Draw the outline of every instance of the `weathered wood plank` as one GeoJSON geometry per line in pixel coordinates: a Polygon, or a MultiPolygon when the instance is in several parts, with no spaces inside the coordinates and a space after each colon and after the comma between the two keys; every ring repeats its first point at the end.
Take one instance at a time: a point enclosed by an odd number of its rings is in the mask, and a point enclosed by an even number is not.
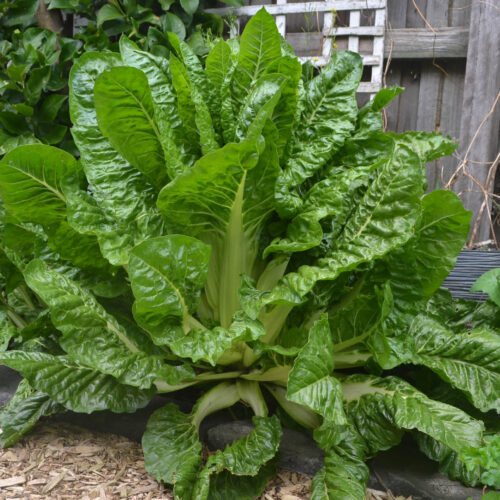
{"type": "Polygon", "coordinates": [[[414,59],[437,58],[463,58],[467,56],[467,51],[469,35],[469,29],[460,27],[451,27],[449,28],[437,28],[435,34],[427,28],[416,28],[394,29],[386,31],[386,42],[384,50],[385,57],[388,57],[391,50],[391,42],[392,44],[392,52],[391,57],[394,59],[414,59]]]}
{"type": "MultiPolygon", "coordinates": [[[[498,132],[500,124],[500,104],[493,108],[500,87],[500,11],[494,3],[486,2],[475,2],[471,12],[470,37],[467,60],[461,126],[459,155],[468,161],[466,168],[479,184],[485,185],[489,168],[484,162],[493,162],[498,152],[498,132]],[[492,109],[489,119],[485,119],[492,109]]],[[[454,190],[460,192],[465,206],[474,212],[473,220],[477,218],[484,199],[478,185],[469,178],[463,177],[454,185],[454,190]]],[[[476,235],[476,241],[489,240],[490,232],[489,222],[485,212],[476,235]]]]}
{"type": "Polygon", "coordinates": [[[325,1],[318,1],[302,3],[293,3],[281,5],[274,4],[264,5],[248,5],[236,8],[230,7],[206,9],[205,12],[210,13],[215,13],[221,15],[226,15],[231,13],[237,16],[254,16],[263,6],[271,15],[282,15],[307,12],[308,13],[325,12],[347,10],[379,9],[385,7],[385,0],[327,0],[325,1]]]}
{"type": "Polygon", "coordinates": [[[398,110],[396,132],[404,132],[410,130],[415,130],[417,126],[419,96],[420,78],[421,73],[420,68],[420,61],[404,62],[401,68],[401,85],[406,90],[399,96],[400,100],[398,110]]]}
{"type": "Polygon", "coordinates": [[[400,0],[388,0],[387,8],[388,20],[388,26],[393,29],[404,28],[406,27],[406,22],[407,2],[400,0]]]}
{"type": "MultiPolygon", "coordinates": [[[[448,61],[445,68],[447,74],[444,80],[440,120],[437,129],[444,134],[449,136],[458,142],[460,134],[460,125],[462,114],[462,106],[464,89],[465,67],[465,60],[455,60],[453,61],[448,61]]],[[[456,169],[459,163],[455,155],[450,157],[441,158],[439,162],[439,173],[436,188],[445,186],[456,169]]]]}
{"type": "Polygon", "coordinates": [[[470,19],[472,3],[471,0],[451,0],[449,11],[449,26],[464,26],[468,27],[470,24],[470,19]]]}
{"type": "MultiPolygon", "coordinates": [[[[424,61],[422,65],[419,92],[419,101],[417,113],[417,130],[423,130],[431,132],[437,131],[440,122],[442,106],[443,92],[445,72],[444,68],[433,61],[424,61]]],[[[435,29],[439,26],[442,27],[447,27],[448,21],[448,5],[443,5],[443,1],[433,0],[428,0],[425,12],[425,16],[431,26],[435,29]]],[[[439,159],[427,164],[427,174],[428,190],[431,191],[438,185],[439,173],[439,159]]]]}

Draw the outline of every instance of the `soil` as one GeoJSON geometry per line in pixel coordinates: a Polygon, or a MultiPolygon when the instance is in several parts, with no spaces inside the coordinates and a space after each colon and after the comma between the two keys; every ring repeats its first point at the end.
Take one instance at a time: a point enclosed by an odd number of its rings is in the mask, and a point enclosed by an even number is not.
{"type": "MultiPolygon", "coordinates": [[[[38,499],[51,500],[129,499],[140,500],[174,499],[169,490],[155,481],[144,469],[144,459],[140,445],[121,436],[92,432],[73,425],[64,423],[41,422],[31,434],[23,438],[14,446],[6,450],[0,450],[0,499],[34,500],[38,499]]],[[[277,477],[270,481],[260,500],[301,500],[310,498],[311,478],[294,472],[280,471],[277,477]]],[[[395,496],[391,493],[369,490],[367,500],[412,500],[395,496]]]]}

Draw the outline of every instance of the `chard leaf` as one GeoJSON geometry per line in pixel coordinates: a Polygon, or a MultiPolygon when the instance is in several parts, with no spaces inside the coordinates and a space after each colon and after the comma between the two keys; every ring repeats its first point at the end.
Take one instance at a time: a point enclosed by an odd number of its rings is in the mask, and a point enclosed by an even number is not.
{"type": "Polygon", "coordinates": [[[197,322],[191,316],[197,309],[201,292],[207,277],[210,248],[200,241],[188,236],[178,235],[170,235],[150,239],[135,247],[131,254],[128,269],[133,292],[136,299],[134,306],[134,316],[137,322],[150,332],[156,344],[161,345],[169,342],[172,336],[172,330],[180,329],[183,334],[188,332],[197,322]]]}
{"type": "Polygon", "coordinates": [[[141,350],[141,344],[149,342],[144,333],[137,331],[134,336],[132,330],[127,330],[97,302],[93,295],[59,272],[51,270],[41,260],[34,260],[26,268],[24,274],[28,286],[44,300],[50,308],[53,325],[63,333],[60,343],[61,347],[77,362],[88,366],[103,373],[111,375],[123,383],[142,388],[149,388],[157,378],[165,379],[166,382],[174,384],[185,378],[189,378],[194,373],[181,366],[177,367],[163,364],[161,357],[147,354],[141,350]]]}
{"type": "Polygon", "coordinates": [[[155,116],[160,134],[160,138],[163,148],[167,171],[171,179],[183,171],[186,165],[190,165],[195,160],[189,155],[190,145],[186,144],[181,120],[177,110],[177,97],[173,87],[168,60],[138,49],[138,47],[124,35],[120,39],[120,52],[124,64],[140,69],[147,77],[155,107],[155,116]]]}
{"type": "Polygon", "coordinates": [[[236,60],[227,41],[220,39],[210,52],[206,60],[205,71],[210,82],[215,90],[214,95],[214,104],[217,110],[215,114],[211,113],[214,118],[214,123],[217,127],[222,135],[226,134],[231,130],[234,135],[235,122],[234,113],[231,103],[230,84],[232,74],[236,65],[236,60]]]}
{"type": "Polygon", "coordinates": [[[369,477],[369,470],[365,462],[365,451],[362,440],[353,428],[349,428],[343,434],[340,441],[332,443],[325,447],[324,467],[314,476],[311,487],[311,500],[364,500],[366,496],[366,487],[369,477]]]}
{"type": "Polygon", "coordinates": [[[287,274],[271,291],[257,293],[244,284],[241,291],[242,305],[248,315],[255,318],[265,304],[283,304],[296,305],[302,303],[305,295],[310,292],[316,283],[321,280],[334,280],[342,273],[354,269],[363,263],[377,259],[407,242],[413,234],[420,208],[419,198],[422,193],[422,175],[419,158],[407,148],[396,145],[390,159],[381,166],[356,209],[346,222],[343,232],[325,258],[319,260],[315,266],[302,266],[295,272],[287,274]]]}
{"type": "Polygon", "coordinates": [[[155,116],[155,108],[148,82],[146,75],[139,69],[123,66],[109,69],[96,78],[94,90],[94,101],[99,127],[115,149],[127,160],[147,177],[153,185],[160,189],[168,181],[160,134],[155,116]]]}
{"type": "Polygon", "coordinates": [[[370,455],[398,444],[403,433],[403,429],[408,430],[416,429],[438,441],[459,454],[466,446],[477,446],[481,443],[484,426],[480,421],[475,420],[458,408],[430,399],[407,383],[395,377],[382,378],[368,375],[352,375],[342,379],[342,388],[344,396],[344,406],[348,419],[354,426],[359,434],[363,437],[370,455]]]}
{"type": "Polygon", "coordinates": [[[483,328],[457,333],[445,328],[438,320],[419,314],[411,324],[410,337],[403,342],[412,342],[411,359],[412,363],[426,366],[436,373],[443,379],[454,387],[464,392],[471,403],[482,411],[495,410],[500,413],[500,335],[496,332],[483,328]]]}
{"type": "Polygon", "coordinates": [[[440,442],[427,435],[421,433],[417,433],[413,436],[417,442],[420,449],[426,456],[432,460],[439,462],[439,469],[441,473],[445,474],[452,479],[461,481],[465,484],[473,487],[478,485],[481,473],[479,465],[468,469],[466,464],[460,459],[458,454],[440,442]]]}
{"type": "MultiPolygon", "coordinates": [[[[255,428],[246,436],[227,446],[224,451],[220,450],[210,456],[196,484],[194,498],[201,500],[217,497],[219,488],[217,476],[225,471],[237,476],[257,476],[262,466],[272,460],[277,453],[282,432],[280,422],[277,416],[267,417],[254,416],[253,421],[255,428]]],[[[259,477],[258,481],[264,489],[265,485],[259,477]]],[[[243,498],[249,498],[247,493],[243,493],[243,498]]],[[[261,495],[262,490],[256,493],[261,495]]]]}
{"type": "Polygon", "coordinates": [[[413,250],[415,254],[417,266],[417,274],[420,278],[422,291],[425,297],[430,297],[439,287],[455,265],[457,255],[467,240],[470,224],[471,213],[464,208],[458,196],[450,191],[438,190],[425,195],[422,200],[422,217],[417,230],[416,241],[413,250]]]}
{"type": "Polygon", "coordinates": [[[154,412],[148,422],[147,427],[142,439],[142,445],[144,453],[146,470],[154,477],[169,484],[174,485],[174,491],[176,498],[187,500],[193,498],[191,494],[198,474],[202,464],[202,445],[198,439],[198,432],[190,417],[179,410],[177,406],[171,403],[154,412]]]}
{"type": "Polygon", "coordinates": [[[0,163],[0,189],[7,213],[21,222],[41,224],[49,238],[48,243],[63,259],[69,260],[78,266],[99,271],[110,271],[110,266],[102,257],[95,237],[88,235],[81,235],[69,226],[65,219],[67,213],[65,187],[72,185],[79,189],[83,183],[83,174],[80,166],[70,154],[56,148],[44,145],[29,145],[20,147],[6,155],[0,163]]]}
{"type": "Polygon", "coordinates": [[[207,74],[204,70],[200,60],[188,43],[180,40],[173,32],[167,33],[170,45],[173,47],[178,58],[183,64],[187,73],[188,79],[192,86],[197,89],[200,95],[200,100],[207,104],[210,116],[217,117],[219,113],[219,109],[216,105],[215,96],[215,88],[212,86],[207,74]]]}
{"type": "Polygon", "coordinates": [[[103,410],[110,410],[117,413],[130,413],[147,405],[155,392],[151,390],[144,391],[138,388],[120,384],[115,378],[90,368],[79,365],[67,358],[39,352],[8,351],[0,354],[0,362],[21,373],[28,381],[33,388],[46,394],[54,401],[75,412],[88,413],[103,410]]]}
{"type": "Polygon", "coordinates": [[[360,55],[350,52],[335,52],[330,61],[320,74],[307,85],[299,125],[296,131],[289,158],[285,169],[278,180],[276,197],[280,215],[289,217],[296,214],[302,204],[300,197],[293,193],[292,189],[300,185],[326,163],[341,146],[354,129],[357,116],[357,107],[355,95],[362,73],[362,63],[360,55]]]}
{"type": "Polygon", "coordinates": [[[179,176],[161,191],[158,201],[158,205],[171,232],[178,232],[195,236],[213,248],[209,268],[209,277],[206,287],[206,299],[216,319],[224,329],[230,326],[233,314],[240,309],[238,293],[241,274],[252,274],[258,251],[259,238],[262,226],[271,213],[273,205],[273,182],[279,169],[275,149],[273,154],[272,144],[267,147],[259,162],[259,169],[255,168],[259,158],[259,149],[254,141],[235,144],[229,144],[215,152],[202,157],[191,170],[179,176]]]}
{"type": "Polygon", "coordinates": [[[272,75],[263,75],[257,82],[255,86],[250,92],[244,104],[241,108],[237,120],[236,136],[237,140],[244,140],[247,136],[250,138],[258,138],[262,132],[268,119],[270,119],[281,94],[281,89],[285,80],[283,76],[274,74],[272,75]]]}
{"type": "MultiPolygon", "coordinates": [[[[104,256],[112,263],[118,265],[126,265],[128,261],[128,251],[139,242],[147,238],[160,235],[162,231],[162,223],[161,218],[155,207],[156,195],[154,188],[144,175],[128,163],[111,145],[108,139],[104,137],[98,126],[93,94],[96,80],[101,73],[122,64],[119,56],[111,53],[87,53],[77,60],[71,69],[69,85],[70,89],[70,113],[73,124],[72,134],[80,153],[81,162],[87,178],[93,189],[93,197],[112,225],[110,229],[100,227],[101,220],[92,213],[82,222],[87,232],[96,235],[100,241],[112,239],[113,243],[109,246],[115,250],[104,256]],[[121,238],[122,244],[116,245],[117,238],[121,238]]],[[[78,209],[74,209],[78,213],[82,212],[78,209]]],[[[101,248],[107,247],[101,243],[101,248]]]]}
{"type": "Polygon", "coordinates": [[[30,432],[30,431],[41,417],[50,415],[64,410],[64,407],[53,401],[47,395],[40,391],[33,390],[28,383],[25,378],[19,385],[14,395],[7,405],[0,410],[0,424],[2,431],[0,434],[0,447],[6,448],[14,444],[24,435],[30,432]]]}
{"type": "Polygon", "coordinates": [[[487,293],[492,301],[500,307],[500,268],[496,268],[486,272],[475,282],[471,289],[471,292],[482,292],[487,293]]]}
{"type": "Polygon", "coordinates": [[[5,207],[9,214],[21,222],[27,222],[45,225],[56,224],[65,219],[66,211],[66,202],[62,186],[67,182],[72,182],[80,184],[82,178],[81,170],[73,157],[64,151],[50,146],[42,145],[28,145],[20,147],[4,156],[0,164],[0,189],[5,207]]]}
{"type": "Polygon", "coordinates": [[[273,17],[262,7],[249,21],[241,37],[239,57],[237,65],[232,76],[231,91],[233,105],[236,115],[244,103],[249,93],[256,83],[260,76],[264,74],[274,62],[281,57],[281,49],[280,36],[273,17]]]}
{"type": "Polygon", "coordinates": [[[264,257],[274,252],[298,252],[307,250],[320,244],[324,236],[320,220],[330,216],[335,216],[334,224],[340,228],[343,226],[352,208],[352,192],[364,184],[368,182],[370,173],[377,168],[377,164],[371,166],[354,169],[335,169],[324,179],[314,185],[304,196],[302,212],[291,221],[287,228],[287,234],[285,238],[277,238],[264,250],[264,257]]]}
{"type": "Polygon", "coordinates": [[[165,482],[174,486],[174,496],[182,500],[192,500],[196,483],[202,464],[202,446],[198,439],[198,430],[202,421],[207,415],[233,405],[239,400],[239,394],[235,384],[226,382],[218,385],[203,395],[194,407],[191,414],[186,414],[180,411],[176,405],[171,403],[154,412],[148,422],[142,441],[146,470],[157,479],[165,482]]]}
{"type": "Polygon", "coordinates": [[[328,315],[323,315],[313,326],[310,331],[309,341],[298,354],[288,380],[287,393],[287,399],[295,403],[301,404],[322,415],[326,420],[341,424],[346,423],[342,405],[342,390],[339,381],[332,376],[334,365],[334,355],[332,338],[328,323],[328,315]]]}
{"type": "Polygon", "coordinates": [[[291,138],[295,116],[297,108],[298,94],[297,89],[302,71],[302,67],[299,61],[293,56],[286,55],[274,61],[270,66],[268,70],[269,74],[276,73],[287,77],[281,87],[281,95],[279,101],[274,110],[272,120],[278,131],[278,138],[276,142],[279,158],[284,160],[286,147],[291,138]]]}
{"type": "Polygon", "coordinates": [[[233,500],[236,498],[239,500],[253,500],[261,495],[266,486],[271,479],[276,476],[277,468],[275,461],[271,461],[262,466],[262,467],[256,476],[236,476],[227,471],[223,471],[210,477],[210,489],[208,495],[208,500],[233,500]]]}

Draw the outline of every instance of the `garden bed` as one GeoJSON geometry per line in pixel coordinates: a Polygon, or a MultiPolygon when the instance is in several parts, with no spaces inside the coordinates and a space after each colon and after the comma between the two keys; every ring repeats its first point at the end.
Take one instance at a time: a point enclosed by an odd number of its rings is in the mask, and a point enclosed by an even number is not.
{"type": "MultiPolygon", "coordinates": [[[[66,423],[44,422],[36,427],[33,433],[19,441],[16,445],[9,449],[0,451],[0,498],[12,500],[58,499],[116,499],[125,498],[139,500],[172,499],[170,492],[148,475],[144,468],[144,459],[140,445],[124,437],[108,434],[94,432],[66,423]]],[[[280,471],[275,479],[271,481],[260,500],[296,500],[310,498],[311,477],[293,472],[280,471]]],[[[388,492],[381,492],[370,490],[368,500],[404,500],[404,497],[397,497],[388,492]]]]}

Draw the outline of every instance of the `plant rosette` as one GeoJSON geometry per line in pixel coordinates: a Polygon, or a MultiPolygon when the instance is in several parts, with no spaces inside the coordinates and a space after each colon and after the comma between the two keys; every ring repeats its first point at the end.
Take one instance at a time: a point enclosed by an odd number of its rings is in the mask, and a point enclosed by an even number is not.
{"type": "Polygon", "coordinates": [[[188,45],[169,32],[170,59],[142,51],[126,37],[120,39],[120,53],[87,53],[74,63],[70,77],[70,112],[80,159],[46,144],[22,146],[7,154],[0,164],[0,191],[4,206],[1,229],[3,298],[0,362],[20,372],[25,378],[14,398],[1,415],[3,447],[13,443],[41,417],[64,408],[83,413],[105,410],[128,413],[145,406],[155,394],[198,388],[201,395],[189,414],[170,403],[153,413],[143,438],[146,469],[157,479],[172,485],[176,499],[257,498],[275,472],[282,425],[310,429],[325,454],[325,463],[312,482],[312,499],[364,499],[368,474],[366,459],[399,443],[404,432],[411,432],[426,455],[440,463],[442,471],[471,485],[481,482],[488,461],[470,455],[474,447],[488,451],[489,435],[498,431],[496,413],[500,408],[500,312],[496,304],[455,301],[441,287],[468,235],[470,216],[452,191],[425,192],[425,163],[452,152],[456,145],[440,135],[421,132],[398,134],[383,131],[380,110],[402,90],[396,87],[382,90],[360,110],[355,98],[363,68],[359,54],[336,51],[321,73],[301,65],[264,9],[251,18],[240,40],[217,41],[203,65],[188,45]],[[206,415],[235,405],[254,415],[250,434],[204,460],[197,430],[206,415]]]}

